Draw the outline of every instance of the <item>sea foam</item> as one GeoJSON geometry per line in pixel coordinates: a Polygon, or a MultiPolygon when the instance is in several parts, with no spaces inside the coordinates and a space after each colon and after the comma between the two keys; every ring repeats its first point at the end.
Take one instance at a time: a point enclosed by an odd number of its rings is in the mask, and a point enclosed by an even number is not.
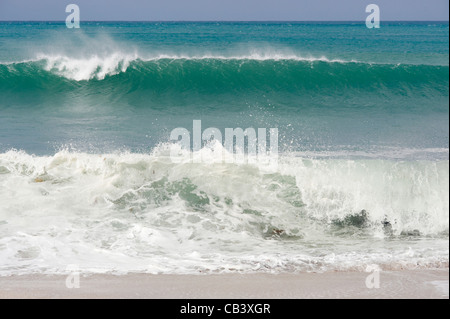
{"type": "Polygon", "coordinates": [[[387,269],[448,266],[448,161],[399,162],[386,160],[307,159],[285,155],[281,157],[278,170],[274,172],[256,164],[192,163],[188,159],[182,163],[171,163],[167,146],[162,145],[149,154],[90,154],[62,151],[52,156],[39,157],[16,151],[0,154],[0,255],[2,259],[1,274],[40,272],[62,273],[68,264],[78,264],[86,272],[117,272],[130,271],[160,273],[171,273],[281,271],[316,271],[362,269],[368,264],[377,263],[387,269]]]}

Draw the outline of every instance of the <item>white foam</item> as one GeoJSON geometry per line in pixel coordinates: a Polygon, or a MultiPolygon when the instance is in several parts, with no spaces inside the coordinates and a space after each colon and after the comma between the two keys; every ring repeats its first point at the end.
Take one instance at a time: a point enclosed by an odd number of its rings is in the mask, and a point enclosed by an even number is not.
{"type": "Polygon", "coordinates": [[[198,55],[188,55],[166,54],[151,55],[141,59],[144,61],[155,61],[167,59],[170,60],[225,60],[244,60],[267,61],[285,61],[283,60],[315,62],[315,61],[334,63],[357,63],[357,61],[355,60],[348,61],[340,59],[330,59],[324,56],[319,57],[307,56],[302,56],[294,54],[277,53],[273,53],[255,52],[256,53],[237,55],[227,55],[229,56],[221,55],[210,54],[198,55]]]}
{"type": "Polygon", "coordinates": [[[386,160],[351,160],[341,159],[319,160],[306,160],[290,159],[291,165],[281,169],[282,174],[292,174],[296,177],[297,185],[301,192],[304,203],[309,207],[308,214],[322,220],[342,219],[351,212],[368,211],[372,220],[381,223],[385,219],[392,223],[398,235],[403,231],[419,230],[423,234],[433,234],[448,231],[449,218],[448,213],[449,206],[448,183],[448,160],[440,161],[416,161],[406,162],[386,160]]]}
{"type": "Polygon", "coordinates": [[[320,57],[304,57],[292,54],[272,53],[255,53],[229,56],[210,54],[195,55],[165,54],[149,54],[141,55],[137,53],[124,53],[119,51],[108,54],[91,54],[83,56],[71,56],[63,54],[39,54],[33,59],[26,60],[15,62],[6,62],[1,64],[12,65],[34,62],[44,62],[44,69],[69,79],[77,81],[85,81],[94,79],[103,80],[106,76],[110,76],[125,72],[133,61],[139,61],[148,62],[166,60],[195,60],[199,61],[204,60],[241,61],[297,61],[339,63],[348,63],[357,61],[347,61],[336,59],[329,59],[324,56],[320,57]]]}
{"type": "Polygon", "coordinates": [[[66,56],[50,56],[44,55],[38,56],[37,60],[45,60],[45,69],[70,79],[78,81],[95,79],[102,80],[108,75],[114,75],[126,71],[130,63],[138,58],[136,55],[125,55],[118,53],[111,54],[113,55],[103,56],[93,55],[86,58],[70,58],[66,56]]]}
{"type": "MultiPolygon", "coordinates": [[[[10,151],[0,155],[0,275],[37,272],[64,273],[68,264],[76,264],[85,272],[129,272],[170,273],[282,271],[314,271],[364,269],[367,264],[377,263],[386,268],[448,267],[448,236],[411,241],[407,239],[388,240],[379,233],[380,222],[387,215],[397,236],[404,230],[418,229],[424,235],[436,236],[448,230],[448,161],[434,162],[401,162],[377,160],[341,160],[333,159],[311,160],[286,156],[281,156],[278,171],[269,171],[255,164],[193,163],[187,159],[179,163],[170,162],[168,145],[162,145],[150,154],[87,154],[62,151],[52,156],[34,156],[18,151],[10,151]],[[348,236],[335,234],[330,228],[332,219],[368,210],[373,227],[362,237],[355,231],[348,236]]],[[[217,159],[211,149],[216,145],[200,151],[202,156],[217,159]]]]}
{"type": "Polygon", "coordinates": [[[401,159],[406,160],[412,159],[413,160],[420,160],[449,159],[449,148],[416,148],[394,147],[380,147],[367,151],[346,149],[348,148],[344,145],[335,146],[340,151],[311,151],[293,152],[290,154],[298,157],[322,159],[329,158],[355,158],[378,159],[393,159],[397,160],[401,159]]]}
{"type": "MultiPolygon", "coordinates": [[[[136,49],[130,52],[118,50],[115,43],[110,43],[97,53],[91,51],[78,53],[74,56],[67,53],[43,53],[37,54],[35,58],[18,61],[11,61],[1,62],[2,65],[13,66],[18,64],[27,63],[43,62],[45,70],[49,71],[71,80],[80,81],[86,81],[94,79],[103,80],[107,76],[112,76],[121,73],[126,72],[132,62],[138,61],[147,62],[156,62],[165,60],[178,61],[199,61],[208,60],[231,61],[258,61],[262,62],[267,61],[300,61],[313,63],[317,62],[347,64],[352,63],[375,65],[392,65],[387,63],[349,59],[330,58],[323,55],[315,56],[306,54],[302,55],[297,53],[293,53],[286,50],[251,50],[247,53],[243,49],[241,54],[227,54],[207,53],[197,54],[193,53],[189,54],[165,53],[160,52],[148,53],[144,53],[140,52],[136,49]]],[[[396,66],[401,65],[397,63],[396,66]]]]}

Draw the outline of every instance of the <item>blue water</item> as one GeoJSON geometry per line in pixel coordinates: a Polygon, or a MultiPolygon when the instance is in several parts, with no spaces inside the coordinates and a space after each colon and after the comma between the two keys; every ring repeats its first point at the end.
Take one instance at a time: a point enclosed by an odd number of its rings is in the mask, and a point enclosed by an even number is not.
{"type": "Polygon", "coordinates": [[[87,271],[135,271],[191,273],[201,271],[293,271],[361,269],[375,262],[387,268],[416,267],[448,267],[449,23],[429,22],[384,23],[380,29],[367,29],[364,23],[205,23],[83,22],[80,29],[67,29],[62,22],[0,22],[0,274],[64,271],[67,263],[79,265],[87,271]],[[202,120],[202,128],[279,128],[279,163],[275,170],[255,164],[172,163],[167,157],[167,148],[171,131],[179,126],[192,131],[193,120],[202,120]]]}
{"type": "Polygon", "coordinates": [[[175,127],[192,127],[192,120],[201,119],[206,127],[278,127],[283,133],[281,144],[299,151],[354,149],[366,151],[378,147],[398,147],[427,149],[448,148],[448,23],[391,23],[378,30],[366,29],[363,24],[254,23],[84,23],[80,30],[68,29],[61,23],[1,23],[0,27],[0,73],[1,89],[0,151],[16,148],[40,155],[51,154],[62,146],[71,145],[79,150],[102,152],[124,149],[132,151],[146,151],[168,139],[168,133],[175,127]]]}

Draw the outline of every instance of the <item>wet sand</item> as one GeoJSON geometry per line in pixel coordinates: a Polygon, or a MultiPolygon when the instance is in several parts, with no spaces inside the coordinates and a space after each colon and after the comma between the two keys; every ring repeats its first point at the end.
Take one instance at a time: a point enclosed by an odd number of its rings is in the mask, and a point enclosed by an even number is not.
{"type": "Polygon", "coordinates": [[[246,275],[234,274],[212,275],[160,275],[132,274],[119,276],[111,275],[98,275],[80,276],[80,287],[69,289],[66,285],[66,276],[27,275],[21,276],[0,277],[0,298],[146,298],[153,299],[157,298],[184,299],[240,299],[244,298],[259,299],[337,298],[449,298],[449,269],[444,269],[434,270],[394,271],[380,273],[380,288],[369,289],[366,285],[366,279],[369,273],[352,272],[285,274],[272,275],[268,274],[256,274],[246,275]]]}

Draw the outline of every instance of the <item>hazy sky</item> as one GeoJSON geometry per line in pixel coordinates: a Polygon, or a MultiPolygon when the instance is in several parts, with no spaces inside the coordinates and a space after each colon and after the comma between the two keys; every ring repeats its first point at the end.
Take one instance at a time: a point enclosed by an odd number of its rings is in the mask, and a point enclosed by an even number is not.
{"type": "Polygon", "coordinates": [[[381,20],[449,20],[449,0],[302,0],[68,0],[0,0],[0,20],[65,20],[66,16],[65,9],[66,5],[72,3],[77,4],[80,8],[81,20],[139,20],[144,21],[179,20],[261,20],[289,20],[293,21],[326,20],[364,21],[366,17],[365,8],[368,4],[374,3],[380,6],[381,20]]]}

